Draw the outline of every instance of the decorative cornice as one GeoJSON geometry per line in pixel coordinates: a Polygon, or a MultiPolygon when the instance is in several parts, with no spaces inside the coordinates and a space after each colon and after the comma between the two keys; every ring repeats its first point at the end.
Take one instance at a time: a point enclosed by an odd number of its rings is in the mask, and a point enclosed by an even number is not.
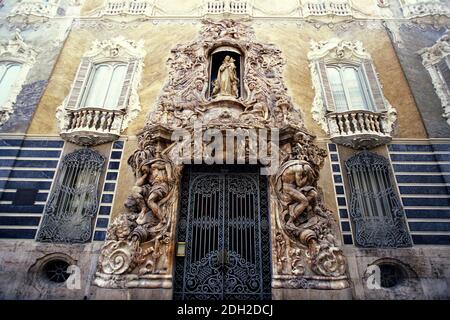
{"type": "Polygon", "coordinates": [[[423,60],[422,61],[425,67],[436,64],[437,63],[450,54],[450,31],[447,31],[433,46],[424,49],[419,52],[423,60]]]}
{"type": "Polygon", "coordinates": [[[9,58],[16,60],[19,60],[24,63],[29,63],[31,64],[35,62],[35,58],[38,52],[25,43],[17,28],[16,31],[13,39],[12,39],[7,42],[0,42],[0,59],[5,60],[9,58]]]}
{"type": "Polygon", "coordinates": [[[146,52],[144,49],[144,41],[141,39],[140,41],[136,42],[132,40],[127,40],[122,36],[118,36],[118,37],[106,40],[101,41],[95,40],[90,48],[83,56],[90,58],[94,60],[105,58],[144,58],[146,52]]]}
{"type": "Polygon", "coordinates": [[[310,43],[311,47],[311,51],[308,54],[308,60],[315,60],[327,57],[328,59],[344,60],[367,59],[371,59],[370,55],[364,48],[362,42],[358,41],[347,41],[337,38],[333,38],[326,41],[322,41],[316,42],[312,40],[310,43]]]}
{"type": "Polygon", "coordinates": [[[450,96],[449,91],[447,85],[439,74],[437,64],[450,55],[450,31],[447,31],[434,45],[428,48],[423,49],[418,52],[421,55],[423,64],[428,71],[432,80],[435,91],[439,98],[441,102],[442,107],[444,111],[442,116],[446,119],[448,124],[450,125],[450,96]]]}

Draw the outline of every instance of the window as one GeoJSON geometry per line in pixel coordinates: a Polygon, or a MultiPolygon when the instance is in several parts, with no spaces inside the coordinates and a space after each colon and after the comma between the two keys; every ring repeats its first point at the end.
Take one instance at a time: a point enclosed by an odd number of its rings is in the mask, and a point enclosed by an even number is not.
{"type": "Polygon", "coordinates": [[[401,247],[410,246],[411,243],[404,219],[403,209],[399,198],[394,190],[394,185],[391,178],[388,160],[381,156],[364,150],[346,161],[346,165],[351,193],[350,200],[350,214],[354,228],[355,241],[359,246],[366,247],[401,247]]]}
{"type": "Polygon", "coordinates": [[[330,137],[333,142],[357,149],[368,149],[385,144],[392,140],[391,134],[398,115],[395,109],[384,96],[380,82],[371,56],[360,41],[348,41],[337,38],[333,38],[326,41],[312,42],[308,58],[310,62],[311,75],[315,96],[311,110],[312,117],[330,137]]]}
{"type": "Polygon", "coordinates": [[[106,143],[118,139],[122,131],[127,128],[130,122],[137,117],[141,109],[138,92],[145,54],[143,39],[137,42],[120,37],[93,42],[91,47],[82,57],[68,96],[58,108],[56,115],[58,122],[61,137],[66,140],[82,146],[92,146],[106,143]]]}
{"type": "Polygon", "coordinates": [[[100,176],[105,158],[95,151],[85,148],[76,151],[65,156],[57,179],[56,184],[45,210],[43,221],[38,236],[38,240],[45,242],[58,242],[79,243],[88,242],[91,236],[93,220],[97,211],[98,203],[98,189],[100,176]]]}
{"type": "Polygon", "coordinates": [[[127,64],[119,62],[113,62],[109,63],[105,63],[94,65],[92,68],[90,80],[84,93],[80,107],[98,107],[112,109],[118,107],[119,100],[127,70],[127,64]]]}
{"type": "Polygon", "coordinates": [[[333,97],[337,112],[341,112],[351,110],[372,110],[373,106],[367,86],[365,78],[359,67],[348,65],[332,65],[327,67],[327,74],[331,88],[333,97]]]}
{"type": "Polygon", "coordinates": [[[0,108],[7,102],[11,94],[11,91],[19,75],[21,67],[21,63],[5,61],[0,63],[0,108]]]}
{"type": "Polygon", "coordinates": [[[59,259],[55,259],[48,262],[44,265],[42,270],[44,278],[47,280],[51,282],[58,283],[63,283],[69,278],[70,274],[69,272],[68,274],[69,263],[63,260],[59,259]]]}

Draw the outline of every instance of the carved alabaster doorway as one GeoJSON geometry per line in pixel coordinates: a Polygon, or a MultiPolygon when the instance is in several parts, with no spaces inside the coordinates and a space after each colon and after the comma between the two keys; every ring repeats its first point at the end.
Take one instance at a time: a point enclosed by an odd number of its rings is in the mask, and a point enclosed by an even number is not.
{"type": "MultiPolygon", "coordinates": [[[[106,288],[165,288],[179,295],[174,278],[178,248],[176,238],[177,226],[183,225],[183,220],[178,221],[179,215],[190,199],[182,189],[182,173],[189,163],[196,163],[210,145],[204,137],[207,130],[213,130],[218,135],[230,132],[259,130],[258,135],[265,130],[271,133],[270,139],[257,142],[259,147],[268,150],[272,163],[279,163],[265,178],[268,183],[268,193],[272,290],[286,288],[302,290],[315,289],[343,289],[349,286],[344,255],[341,250],[335,215],[324,206],[321,191],[317,183],[327,153],[315,144],[314,138],[305,128],[301,115],[291,101],[282,77],[284,61],[280,50],[273,45],[258,43],[252,28],[231,19],[217,22],[204,21],[198,37],[191,43],[176,45],[168,61],[169,77],[157,102],[155,110],[149,115],[142,131],[138,136],[138,148],[128,161],[136,177],[123,213],[116,217],[108,229],[108,235],[99,258],[94,284],[106,288]],[[210,55],[218,47],[235,47],[244,57],[241,80],[242,92],[238,97],[212,96],[208,94],[210,74],[210,55]],[[188,151],[180,155],[180,148],[188,151]]],[[[224,148],[216,157],[227,163],[225,159],[236,160],[236,144],[224,148]]],[[[244,162],[250,164],[251,148],[244,147],[244,162]]],[[[270,165],[258,154],[257,160],[265,169],[270,165]]],[[[226,259],[225,251],[218,251],[213,259],[226,259]]],[[[262,297],[271,291],[263,289],[257,292],[262,297]]],[[[223,286],[219,298],[225,298],[223,286]]]]}

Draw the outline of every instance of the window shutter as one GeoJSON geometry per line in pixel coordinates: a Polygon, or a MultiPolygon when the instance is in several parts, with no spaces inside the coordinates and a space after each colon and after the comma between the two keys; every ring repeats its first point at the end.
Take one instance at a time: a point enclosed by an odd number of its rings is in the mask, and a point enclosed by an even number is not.
{"type": "Polygon", "coordinates": [[[442,77],[442,78],[446,85],[448,90],[450,91],[450,71],[449,64],[448,66],[446,59],[448,58],[444,58],[439,62],[437,63],[437,67],[442,77]]]}
{"type": "Polygon", "coordinates": [[[91,63],[88,58],[83,58],[80,64],[74,81],[72,86],[67,105],[67,107],[72,108],[76,108],[79,104],[78,102],[81,97],[82,90],[86,84],[91,63]]]}
{"type": "Polygon", "coordinates": [[[136,69],[138,64],[138,60],[136,59],[131,59],[129,63],[128,62],[128,66],[124,81],[120,97],[119,98],[118,107],[122,109],[126,109],[128,104],[129,97],[131,89],[131,86],[135,72],[136,69]]]}
{"type": "Polygon", "coordinates": [[[365,60],[363,63],[365,73],[367,77],[368,85],[372,94],[375,111],[381,112],[386,110],[384,98],[378,78],[371,60],[365,60]]]}
{"type": "Polygon", "coordinates": [[[318,71],[320,77],[322,90],[322,94],[325,105],[326,110],[330,112],[335,112],[336,110],[334,101],[327,73],[326,65],[324,60],[318,60],[320,61],[316,62],[316,67],[318,71]]]}

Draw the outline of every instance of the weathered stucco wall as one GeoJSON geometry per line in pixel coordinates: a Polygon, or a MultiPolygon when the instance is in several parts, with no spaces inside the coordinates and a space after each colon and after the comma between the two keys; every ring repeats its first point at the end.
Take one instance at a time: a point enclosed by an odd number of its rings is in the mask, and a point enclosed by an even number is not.
{"type": "MultiPolygon", "coordinates": [[[[292,99],[302,112],[307,129],[319,137],[326,137],[326,134],[312,118],[310,111],[315,94],[312,86],[311,77],[307,55],[310,49],[310,40],[320,41],[336,37],[354,41],[359,40],[372,56],[386,97],[397,110],[398,116],[397,127],[394,138],[425,138],[426,134],[420,115],[416,107],[404,75],[386,31],[380,26],[366,29],[356,25],[345,31],[336,31],[326,27],[316,28],[310,24],[305,24],[300,27],[294,23],[277,24],[259,23],[254,25],[256,33],[256,41],[274,44],[281,49],[286,62],[284,79],[292,99]]],[[[159,94],[167,78],[166,61],[172,48],[181,43],[185,43],[195,38],[199,29],[199,23],[164,23],[152,24],[148,22],[121,30],[120,34],[126,38],[136,40],[144,39],[147,53],[139,93],[142,109],[138,118],[133,121],[123,135],[134,135],[143,127],[147,113],[152,110],[159,94]]],[[[57,108],[68,94],[82,56],[94,40],[102,40],[117,36],[117,30],[97,30],[86,28],[72,31],[59,58],[48,87],[39,106],[28,133],[33,134],[59,134],[56,118],[47,116],[55,114],[57,108]]]]}

